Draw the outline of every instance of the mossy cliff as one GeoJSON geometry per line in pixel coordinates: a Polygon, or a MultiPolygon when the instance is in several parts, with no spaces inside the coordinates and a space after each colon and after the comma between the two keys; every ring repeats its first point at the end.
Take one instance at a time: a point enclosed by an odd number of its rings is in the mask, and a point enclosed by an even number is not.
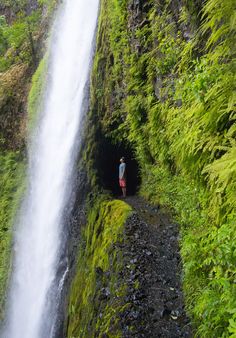
{"type": "Polygon", "coordinates": [[[124,309],[125,305],[124,299],[126,292],[126,286],[125,281],[120,278],[119,274],[123,269],[123,258],[121,249],[119,246],[124,240],[124,224],[132,209],[124,202],[117,200],[110,201],[101,197],[90,205],[87,224],[83,231],[80,247],[76,274],[71,288],[69,308],[68,337],[104,337],[104,335],[111,337],[122,337],[122,332],[119,323],[119,316],[124,309]]]}
{"type": "Polygon", "coordinates": [[[235,236],[236,167],[235,156],[235,86],[236,56],[234,40],[236,35],[235,16],[235,2],[231,0],[224,2],[217,0],[197,1],[154,1],[102,0],[98,29],[97,46],[92,76],[91,97],[91,107],[88,122],[87,142],[84,157],[92,187],[99,182],[98,167],[100,153],[107,150],[98,146],[101,136],[116,146],[125,142],[133,151],[140,166],[142,179],[141,194],[155,203],[160,203],[172,210],[173,214],[182,226],[180,243],[184,268],[184,287],[187,308],[200,337],[233,337],[236,333],[235,261],[236,257],[235,236]]]}

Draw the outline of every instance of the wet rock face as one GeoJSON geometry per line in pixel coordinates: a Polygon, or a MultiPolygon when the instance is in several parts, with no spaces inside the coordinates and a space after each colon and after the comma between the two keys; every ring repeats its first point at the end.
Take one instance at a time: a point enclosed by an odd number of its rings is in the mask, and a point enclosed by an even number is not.
{"type": "Polygon", "coordinates": [[[30,72],[28,66],[23,64],[21,64],[12,66],[7,72],[0,74],[0,139],[1,137],[0,148],[2,150],[17,150],[21,149],[25,146],[26,124],[26,108],[28,87],[28,83],[30,79],[30,72]]]}
{"type": "Polygon", "coordinates": [[[141,55],[143,51],[143,49],[139,40],[135,36],[136,30],[148,24],[149,22],[147,16],[149,10],[151,6],[147,1],[141,0],[133,0],[129,2],[128,7],[128,29],[130,30],[131,34],[131,49],[139,55],[141,55]]]}
{"type": "Polygon", "coordinates": [[[28,0],[26,4],[19,2],[18,3],[12,0],[7,3],[0,3],[0,15],[5,15],[9,23],[11,23],[22,10],[23,9],[27,15],[30,15],[32,11],[36,10],[39,7],[38,0],[28,0]]]}
{"type": "MultiPolygon", "coordinates": [[[[169,12],[169,17],[165,24],[173,24],[173,34],[177,36],[177,33],[181,34],[183,39],[190,40],[192,36],[192,30],[195,31],[198,26],[196,22],[181,22],[180,18],[183,9],[186,4],[182,0],[172,1],[167,5],[165,1],[159,0],[154,1],[154,3],[150,3],[149,1],[141,0],[133,0],[128,2],[128,29],[130,33],[130,42],[131,50],[139,57],[153,49],[153,46],[157,47],[159,42],[157,38],[154,35],[153,42],[148,46],[144,46],[143,41],[138,38],[137,31],[145,27],[147,28],[151,28],[152,22],[150,22],[150,10],[155,8],[156,14],[162,16],[164,12],[169,12]]],[[[160,95],[163,88],[163,76],[157,73],[155,78],[153,80],[153,85],[156,97],[159,101],[164,102],[167,98],[164,94],[160,95]]],[[[198,9],[196,12],[199,13],[202,4],[200,0],[195,0],[197,1],[193,1],[193,8],[198,9]]],[[[170,75],[170,84],[173,80],[170,75]]],[[[188,8],[190,14],[192,9],[188,8]]],[[[145,79],[145,73],[144,75],[144,81],[145,79]]]]}
{"type": "Polygon", "coordinates": [[[148,205],[142,200],[136,197],[133,197],[126,200],[133,206],[136,211],[129,219],[126,225],[124,254],[125,258],[125,267],[121,277],[126,279],[128,286],[128,290],[125,301],[129,306],[121,316],[124,337],[128,338],[133,337],[139,338],[144,337],[154,338],[161,337],[165,338],[190,337],[192,336],[189,320],[185,313],[183,296],[181,286],[181,262],[178,244],[178,226],[170,222],[167,216],[163,214],[159,208],[148,205]]]}
{"type": "Polygon", "coordinates": [[[57,274],[57,278],[60,279],[68,268],[68,272],[65,277],[63,290],[61,294],[60,303],[58,307],[56,331],[55,336],[58,338],[63,338],[67,336],[68,305],[68,300],[71,283],[76,272],[76,267],[78,251],[78,248],[81,243],[81,229],[85,226],[87,221],[86,208],[86,199],[91,189],[88,183],[86,172],[83,170],[81,165],[79,165],[78,171],[73,183],[73,189],[65,216],[65,227],[63,237],[63,247],[57,274]]]}

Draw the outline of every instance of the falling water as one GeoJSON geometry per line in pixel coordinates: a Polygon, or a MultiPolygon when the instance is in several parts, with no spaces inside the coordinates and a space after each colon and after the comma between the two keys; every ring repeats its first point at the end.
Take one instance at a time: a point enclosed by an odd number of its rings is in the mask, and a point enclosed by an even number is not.
{"type": "Polygon", "coordinates": [[[61,290],[64,274],[61,280],[55,280],[62,247],[63,217],[70,194],[71,183],[79,128],[82,120],[85,88],[88,81],[93,51],[93,43],[95,34],[99,4],[99,0],[65,0],[59,12],[53,31],[50,52],[49,78],[44,106],[39,123],[34,136],[29,155],[28,184],[29,187],[22,208],[16,232],[14,249],[15,253],[13,273],[9,298],[9,308],[3,338],[49,338],[54,337],[55,315],[57,308],[54,295],[61,290]]]}

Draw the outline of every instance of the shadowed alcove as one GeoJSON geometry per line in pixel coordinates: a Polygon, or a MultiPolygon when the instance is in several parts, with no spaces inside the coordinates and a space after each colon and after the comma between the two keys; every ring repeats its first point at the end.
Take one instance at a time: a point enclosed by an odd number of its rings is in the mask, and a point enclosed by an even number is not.
{"type": "Polygon", "coordinates": [[[106,190],[109,190],[113,195],[117,196],[121,195],[121,190],[119,186],[119,182],[118,178],[120,159],[123,155],[125,158],[126,167],[127,185],[127,195],[134,195],[138,190],[140,183],[140,178],[139,167],[134,155],[133,151],[129,144],[124,142],[113,144],[109,138],[100,137],[98,151],[97,162],[98,173],[101,186],[106,190]]]}

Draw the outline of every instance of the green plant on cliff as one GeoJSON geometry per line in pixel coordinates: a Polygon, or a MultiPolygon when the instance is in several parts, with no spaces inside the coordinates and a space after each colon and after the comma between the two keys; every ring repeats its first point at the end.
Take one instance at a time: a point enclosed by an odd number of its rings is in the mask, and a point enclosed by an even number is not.
{"type": "Polygon", "coordinates": [[[46,54],[39,64],[38,68],[37,69],[32,78],[31,85],[31,87],[28,98],[28,124],[29,130],[33,130],[32,129],[35,125],[37,121],[37,118],[40,113],[40,110],[44,107],[42,107],[44,100],[44,92],[46,83],[47,73],[48,59],[48,55],[46,54]]]}
{"type": "Polygon", "coordinates": [[[33,5],[26,1],[5,1],[1,0],[0,5],[7,14],[0,16],[0,40],[1,44],[0,53],[0,72],[7,70],[12,65],[16,63],[25,63],[36,66],[40,52],[40,42],[44,34],[47,23],[56,7],[58,1],[39,0],[33,5]],[[9,17],[9,12],[11,13],[10,18],[9,17]]]}
{"type": "Polygon", "coordinates": [[[127,138],[135,150],[142,170],[142,180],[141,193],[156,203],[160,202],[173,210],[176,218],[182,224],[181,237],[181,249],[184,266],[184,284],[187,308],[201,337],[227,337],[235,335],[235,314],[236,308],[235,285],[235,256],[236,176],[235,147],[236,67],[236,55],[235,42],[236,36],[235,9],[235,1],[208,0],[203,3],[192,0],[174,4],[170,1],[157,2],[150,0],[145,5],[124,1],[102,0],[94,68],[92,78],[92,91],[91,112],[101,123],[97,125],[101,132],[112,137],[114,143],[127,138]]]}
{"type": "Polygon", "coordinates": [[[3,314],[4,310],[5,294],[6,287],[8,280],[11,254],[12,224],[16,215],[17,208],[19,207],[21,195],[22,195],[22,187],[23,171],[24,167],[22,163],[22,155],[18,152],[8,152],[4,154],[0,154],[0,180],[1,184],[0,199],[0,318],[2,319],[3,314]]]}
{"type": "Polygon", "coordinates": [[[123,267],[122,255],[117,243],[122,242],[123,238],[124,224],[132,209],[126,203],[117,200],[109,201],[100,196],[89,205],[88,221],[86,227],[83,229],[82,242],[78,259],[76,275],[71,288],[69,309],[68,338],[73,338],[102,337],[106,334],[110,337],[116,338],[121,337],[121,329],[119,326],[119,315],[124,309],[124,298],[126,286],[118,277],[123,267]]]}
{"type": "Polygon", "coordinates": [[[3,24],[1,25],[3,46],[6,47],[1,49],[0,64],[0,72],[4,71],[8,68],[14,63],[19,62],[35,62],[36,55],[35,46],[33,35],[38,29],[39,15],[40,13],[35,11],[31,16],[24,18],[20,18],[11,25],[7,25],[2,16],[2,20],[3,24]]]}

